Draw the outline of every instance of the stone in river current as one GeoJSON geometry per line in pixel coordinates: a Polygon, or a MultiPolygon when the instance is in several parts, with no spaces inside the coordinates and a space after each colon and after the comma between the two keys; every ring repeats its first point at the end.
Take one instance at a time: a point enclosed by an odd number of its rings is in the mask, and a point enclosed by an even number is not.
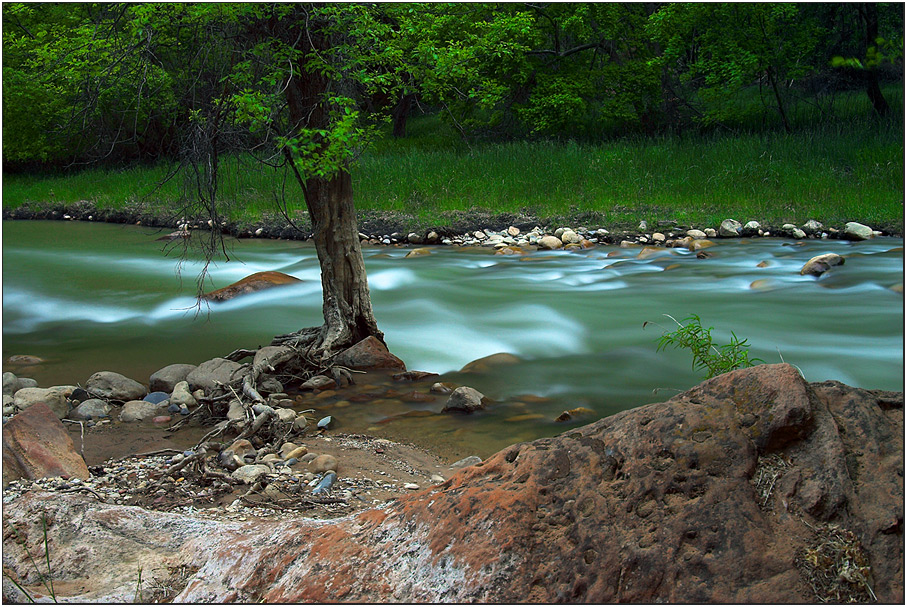
{"type": "Polygon", "coordinates": [[[241,295],[288,284],[295,284],[302,281],[294,277],[280,272],[270,271],[258,272],[232,284],[203,295],[203,298],[212,301],[226,301],[241,295]]]}

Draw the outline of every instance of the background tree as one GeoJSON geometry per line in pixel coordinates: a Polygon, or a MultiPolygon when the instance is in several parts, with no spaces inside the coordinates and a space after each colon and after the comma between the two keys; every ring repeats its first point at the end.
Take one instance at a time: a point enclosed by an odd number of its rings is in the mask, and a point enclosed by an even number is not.
{"type": "Polygon", "coordinates": [[[787,82],[805,75],[813,69],[808,60],[816,43],[817,29],[814,23],[804,23],[804,16],[794,4],[766,3],[677,3],[663,6],[653,15],[648,27],[652,37],[663,45],[663,53],[658,62],[677,71],[682,81],[692,86],[698,96],[707,103],[707,109],[698,112],[706,123],[724,120],[732,110],[731,98],[754,82],[760,86],[760,97],[771,99],[784,128],[789,133],[792,129],[787,110],[788,101],[787,82]],[[761,95],[764,86],[768,95],[761,95]]]}

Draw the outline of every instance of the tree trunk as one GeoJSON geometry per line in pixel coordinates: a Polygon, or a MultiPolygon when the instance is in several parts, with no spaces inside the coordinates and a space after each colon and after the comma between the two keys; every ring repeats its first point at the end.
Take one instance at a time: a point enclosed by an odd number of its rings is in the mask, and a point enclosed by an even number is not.
{"type": "Polygon", "coordinates": [[[792,129],[786,114],[782,97],[772,69],[769,66],[765,71],[771,85],[776,100],[777,108],[786,132],[791,133],[792,129]]]}
{"type": "Polygon", "coordinates": [[[415,94],[404,94],[394,108],[392,112],[393,129],[392,134],[394,138],[404,138],[406,135],[406,125],[412,104],[415,98],[415,94]]]}
{"type": "Polygon", "coordinates": [[[383,334],[379,331],[372,311],[366,273],[359,240],[356,214],[354,208],[350,173],[344,170],[330,179],[311,178],[305,182],[305,199],[314,230],[313,237],[321,269],[324,325],[321,329],[319,348],[327,355],[337,352],[373,335],[383,342],[383,334]]]}
{"type": "MultiPolygon", "coordinates": [[[[359,242],[357,220],[353,202],[351,176],[345,167],[328,177],[302,175],[297,167],[295,153],[286,147],[284,152],[292,167],[303,191],[314,233],[313,237],[320,265],[323,291],[324,326],[274,338],[273,345],[289,343],[308,347],[310,357],[322,360],[370,336],[383,340],[372,311],[364,263],[359,242]]],[[[330,110],[326,96],[332,83],[322,72],[307,70],[304,61],[298,62],[296,74],[288,83],[285,91],[290,119],[295,129],[330,130],[330,110]]],[[[316,27],[308,30],[302,38],[305,54],[325,52],[331,43],[316,27]]]]}
{"type": "MultiPolygon", "coordinates": [[[[875,112],[881,116],[887,115],[891,110],[882,93],[878,79],[878,73],[875,67],[868,66],[863,72],[867,94],[875,112]]],[[[876,39],[878,35],[878,15],[876,3],[865,3],[857,6],[865,25],[865,43],[866,49],[876,45],[876,39]]]]}

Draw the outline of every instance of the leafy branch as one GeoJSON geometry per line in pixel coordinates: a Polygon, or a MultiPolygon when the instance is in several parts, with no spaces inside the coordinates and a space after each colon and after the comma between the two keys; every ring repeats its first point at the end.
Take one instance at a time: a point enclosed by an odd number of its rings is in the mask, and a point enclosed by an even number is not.
{"type": "MultiPolygon", "coordinates": [[[[766,362],[758,358],[749,358],[749,346],[746,339],[741,340],[732,332],[731,343],[720,346],[715,346],[711,333],[714,327],[703,328],[700,317],[694,314],[684,319],[684,324],[667,314],[663,314],[677,324],[678,328],[672,332],[665,331],[658,341],[657,351],[665,350],[670,346],[679,349],[688,349],[693,355],[693,368],[707,371],[706,378],[711,378],[726,372],[766,362]]],[[[646,321],[643,327],[650,323],[646,321]]]]}

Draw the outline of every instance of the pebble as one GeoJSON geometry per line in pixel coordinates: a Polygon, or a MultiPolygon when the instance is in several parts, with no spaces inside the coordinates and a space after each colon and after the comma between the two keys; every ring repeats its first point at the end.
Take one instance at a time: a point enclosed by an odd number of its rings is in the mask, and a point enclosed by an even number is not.
{"type": "Polygon", "coordinates": [[[417,490],[420,488],[418,484],[414,483],[405,483],[404,485],[404,489],[411,490],[417,490]]]}

